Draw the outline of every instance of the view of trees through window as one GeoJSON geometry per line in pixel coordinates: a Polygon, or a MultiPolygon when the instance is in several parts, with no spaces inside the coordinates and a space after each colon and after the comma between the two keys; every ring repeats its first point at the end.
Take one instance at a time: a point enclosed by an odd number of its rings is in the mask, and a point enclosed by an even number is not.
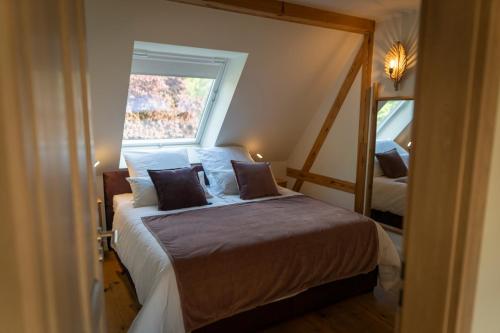
{"type": "Polygon", "coordinates": [[[380,128],[379,127],[396,108],[400,106],[401,102],[402,101],[396,100],[390,100],[385,102],[383,106],[381,107],[377,113],[377,128],[380,128]]]}
{"type": "Polygon", "coordinates": [[[150,75],[131,74],[130,78],[126,110],[126,114],[123,138],[125,140],[177,139],[195,139],[197,134],[206,104],[215,80],[203,78],[150,75]]]}

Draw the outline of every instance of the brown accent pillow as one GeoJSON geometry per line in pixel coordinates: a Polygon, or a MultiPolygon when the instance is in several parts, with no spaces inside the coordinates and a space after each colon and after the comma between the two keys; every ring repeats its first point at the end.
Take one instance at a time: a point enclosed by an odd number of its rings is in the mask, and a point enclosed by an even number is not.
{"type": "Polygon", "coordinates": [[[180,168],[178,169],[156,170],[148,170],[148,171],[156,190],[158,198],[158,210],[171,210],[190,207],[208,205],[202,185],[200,183],[196,170],[189,168],[180,168]]]}
{"type": "Polygon", "coordinates": [[[270,163],[266,162],[257,163],[247,162],[243,162],[231,160],[232,165],[236,176],[241,199],[251,199],[255,198],[280,195],[270,168],[270,163]]]}
{"type": "Polygon", "coordinates": [[[375,154],[380,164],[380,166],[385,176],[391,178],[397,178],[407,176],[408,170],[403,160],[395,148],[390,150],[382,153],[375,154]]]}

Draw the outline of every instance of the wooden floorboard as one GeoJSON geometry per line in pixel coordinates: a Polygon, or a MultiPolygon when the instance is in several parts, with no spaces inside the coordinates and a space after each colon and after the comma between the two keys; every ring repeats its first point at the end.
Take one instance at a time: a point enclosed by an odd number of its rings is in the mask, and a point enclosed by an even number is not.
{"type": "Polygon", "coordinates": [[[108,333],[126,332],[141,307],[137,300],[134,289],[127,276],[123,271],[116,257],[114,252],[107,251],[105,255],[103,267],[105,300],[106,316],[108,333]]]}
{"type": "MultiPolygon", "coordinates": [[[[387,293],[377,287],[374,292],[349,299],[294,319],[268,328],[260,333],[373,333],[392,333],[394,329],[395,316],[397,305],[397,300],[395,296],[387,293]]],[[[104,273],[105,299],[108,333],[126,332],[140,308],[132,285],[128,279],[127,275],[123,273],[114,252],[106,252],[103,268],[104,273]]]]}

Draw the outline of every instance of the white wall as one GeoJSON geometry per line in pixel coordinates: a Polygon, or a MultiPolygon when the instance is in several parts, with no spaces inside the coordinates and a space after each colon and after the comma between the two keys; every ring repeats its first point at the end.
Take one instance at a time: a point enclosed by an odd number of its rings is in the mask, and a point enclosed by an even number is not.
{"type": "MultiPolygon", "coordinates": [[[[347,181],[355,182],[356,177],[358,130],[360,99],[361,76],[359,72],[357,77],[314,163],[311,172],[347,181]]],[[[328,114],[343,81],[362,42],[362,38],[360,36],[357,41],[347,47],[344,51],[342,70],[339,75],[341,79],[332,81],[327,98],[323,101],[322,105],[304,131],[288,160],[288,166],[297,169],[301,169],[325,119],[328,114]]],[[[354,195],[340,191],[305,182],[301,190],[304,194],[350,209],[354,209],[354,195]]],[[[289,178],[289,186],[293,185],[294,180],[289,178]]]]}
{"type": "Polygon", "coordinates": [[[262,153],[266,160],[285,161],[295,146],[305,127],[331,93],[331,88],[344,64],[344,56],[359,39],[359,35],[322,28],[204,8],[160,0],[86,0],[89,67],[92,105],[92,119],[96,159],[102,161],[97,173],[118,168],[118,166],[133,44],[134,40],[249,53],[248,59],[216,142],[220,144],[241,144],[253,151],[262,153]]]}

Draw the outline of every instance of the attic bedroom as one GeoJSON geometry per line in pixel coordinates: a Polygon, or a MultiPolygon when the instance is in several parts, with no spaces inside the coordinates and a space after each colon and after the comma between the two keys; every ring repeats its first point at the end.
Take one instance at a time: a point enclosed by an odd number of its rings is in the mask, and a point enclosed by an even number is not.
{"type": "MultiPolygon", "coordinates": [[[[357,161],[369,150],[367,141],[371,76],[381,81],[380,94],[399,96],[402,90],[394,91],[393,82],[384,72],[385,58],[393,43],[403,39],[408,50],[405,79],[400,85],[409,96],[413,95],[416,58],[419,3],[381,4],[369,10],[366,2],[331,4],[329,8],[354,13],[364,10],[368,18],[344,15],[347,26],[327,26],[303,24],[167,1],[120,2],[120,12],[115,11],[117,4],[88,1],[87,22],[94,144],[98,184],[103,184],[101,195],[107,229],[124,235],[128,221],[117,218],[119,206],[124,205],[124,194],[114,192],[116,170],[121,169],[131,187],[133,207],[144,210],[151,205],[161,208],[160,189],[150,182],[147,170],[195,166],[202,184],[211,197],[208,203],[218,205],[214,197],[222,197],[227,201],[238,195],[242,198],[286,196],[301,193],[351,211],[365,212],[364,203],[367,165],[357,161]],[[240,192],[248,185],[242,185],[239,174],[233,172],[230,159],[269,165],[278,188],[251,195],[240,192]],[[149,159],[161,159],[163,154],[175,164],[155,162],[149,159]],[[181,164],[171,154],[188,156],[181,164]],[[373,63],[373,74],[371,61],[377,53],[385,53],[373,63]]],[[[388,225],[388,232],[381,230],[390,254],[385,269],[394,281],[400,266],[397,251],[401,252],[401,224],[384,216],[405,209],[387,209],[381,202],[405,201],[380,186],[376,176],[374,184],[376,211],[388,225]]],[[[131,300],[139,311],[130,328],[132,332],[157,331],[161,326],[172,332],[182,325],[158,313],[156,325],[142,318],[151,316],[146,295],[158,287],[149,287],[137,294],[138,300],[131,300]]],[[[141,277],[131,266],[143,266],[127,256],[124,251],[147,252],[146,248],[128,246],[124,236],[115,246],[117,257],[130,274],[132,285],[150,284],[151,277],[141,277]]],[[[386,294],[378,302],[389,299],[395,303],[398,282],[386,281],[386,294]]],[[[390,332],[394,325],[394,314],[374,312],[390,332]]],[[[305,3],[300,5],[314,5],[326,14],[325,3],[305,3]]],[[[359,331],[374,324],[368,321],[360,324],[359,331]]],[[[119,321],[111,330],[131,324],[119,321]]],[[[135,312],[125,309],[132,319],[135,312]]],[[[392,123],[401,122],[393,116],[392,123]]]]}
{"type": "Polygon", "coordinates": [[[500,1],[491,0],[171,0],[5,0],[0,5],[0,117],[0,160],[3,192],[0,209],[0,256],[8,269],[0,280],[0,292],[4,299],[0,319],[0,332],[218,333],[229,332],[289,333],[498,332],[500,272],[496,260],[500,215],[498,208],[500,169],[500,70],[494,60],[500,58],[500,1]]]}

